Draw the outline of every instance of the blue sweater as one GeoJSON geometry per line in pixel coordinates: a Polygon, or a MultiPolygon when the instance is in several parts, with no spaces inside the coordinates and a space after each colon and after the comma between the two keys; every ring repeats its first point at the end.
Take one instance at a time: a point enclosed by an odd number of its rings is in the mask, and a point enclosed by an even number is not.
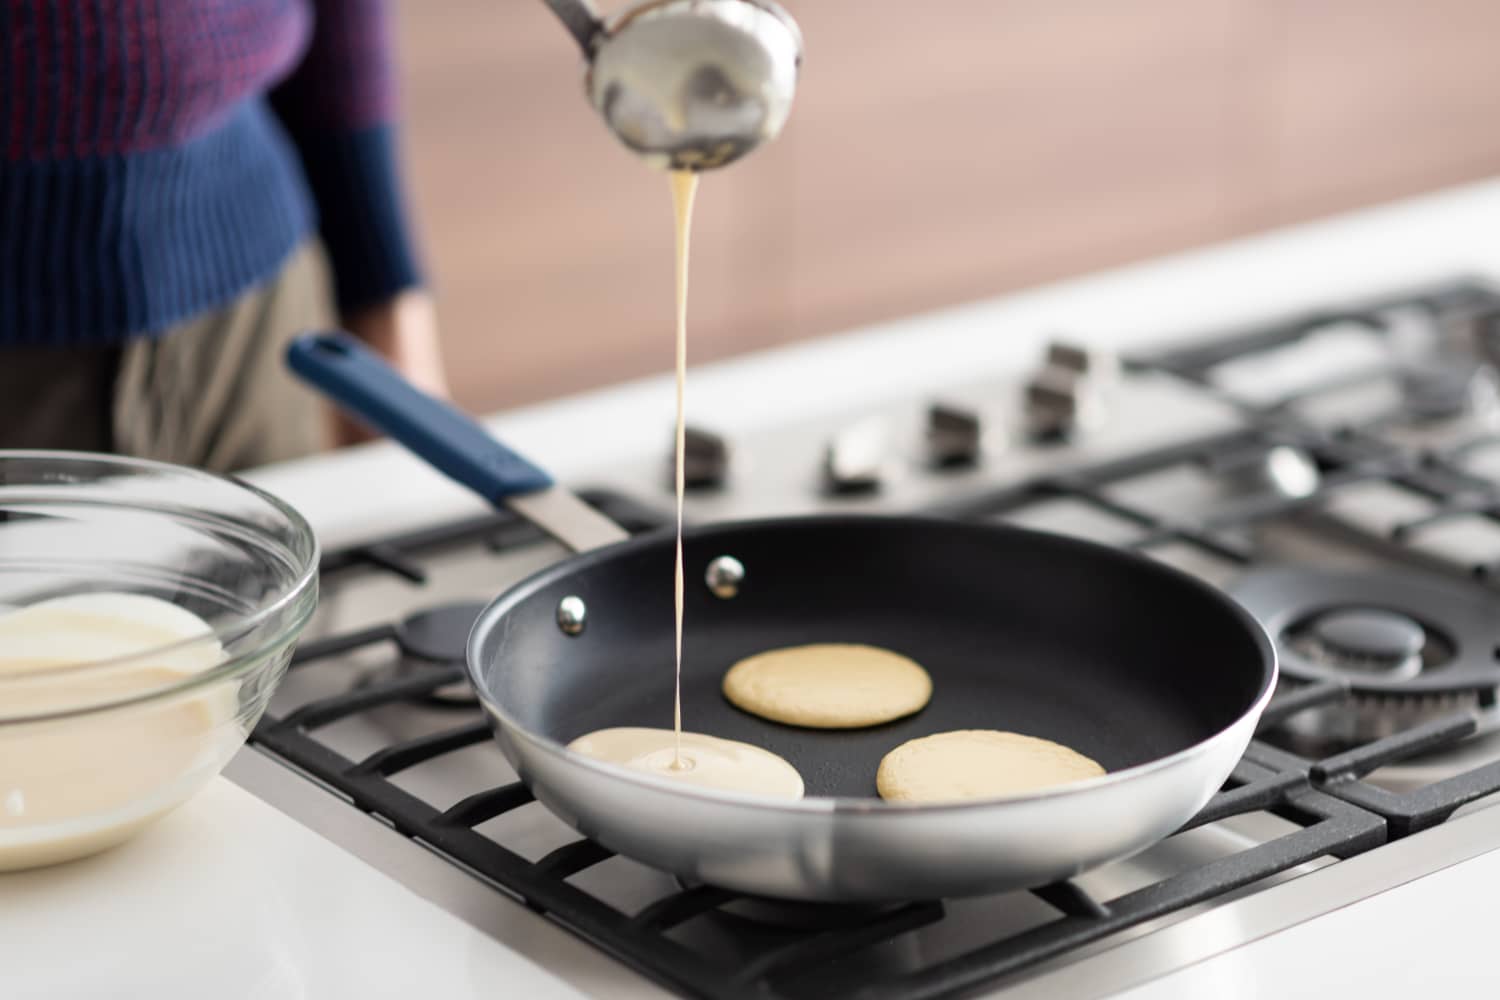
{"type": "Polygon", "coordinates": [[[377,303],[420,280],[404,221],[396,163],[390,23],[382,0],[0,0],[0,347],[9,344],[109,344],[158,332],[221,305],[269,278],[317,226],[330,253],[341,310],[377,303]]]}

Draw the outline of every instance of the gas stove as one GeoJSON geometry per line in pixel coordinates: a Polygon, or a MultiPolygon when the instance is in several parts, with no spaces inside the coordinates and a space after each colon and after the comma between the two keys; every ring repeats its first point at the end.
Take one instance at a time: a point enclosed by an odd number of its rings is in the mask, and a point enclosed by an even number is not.
{"type": "MultiPolygon", "coordinates": [[[[310,780],[330,807],[369,815],[432,854],[478,892],[517,901],[670,992],[699,997],[927,998],[964,995],[1103,996],[1381,889],[1381,871],[1432,870],[1500,843],[1500,810],[1482,814],[1488,841],[1453,817],[1481,813],[1500,790],[1500,645],[1500,388],[1500,290],[1457,279],[1200,336],[1119,358],[1060,337],[1029,372],[950,386],[925,398],[872,401],[868,407],[738,439],[697,426],[690,437],[691,520],[822,510],[928,511],[939,516],[1012,523],[1128,547],[1208,580],[1239,598],[1273,634],[1283,660],[1283,682],[1256,739],[1226,786],[1184,830],[1139,856],[1033,892],[863,908],[784,904],[677,881],[584,840],[532,800],[494,744],[462,681],[463,639],[483,600],[564,553],[506,513],[485,514],[331,550],[322,561],[323,604],[251,745],[310,780]]],[[[666,455],[603,475],[587,498],[634,532],[665,525],[670,503],[666,455]]]]}

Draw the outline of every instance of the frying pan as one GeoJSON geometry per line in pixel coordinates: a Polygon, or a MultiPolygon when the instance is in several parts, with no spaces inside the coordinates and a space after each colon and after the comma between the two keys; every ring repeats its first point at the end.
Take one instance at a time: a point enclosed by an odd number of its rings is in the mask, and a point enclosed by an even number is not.
{"type": "Polygon", "coordinates": [[[685,729],[754,743],[788,759],[803,775],[809,797],[790,802],[705,790],[586,758],[564,748],[575,737],[603,727],[670,725],[673,693],[673,535],[662,531],[630,539],[454,409],[417,391],[356,342],[336,334],[301,338],[289,351],[292,368],[343,406],[496,503],[506,503],[574,545],[607,542],[529,577],[494,600],[476,622],[467,650],[468,674],[506,756],[536,796],[560,818],[612,850],[691,880],[768,896],[827,901],[872,901],[972,895],[1046,884],[1140,851],[1177,830],[1219,789],[1241,756],[1276,682],[1275,653],[1262,628],[1236,604],[1204,583],[1151,560],[1084,541],[1007,527],[909,516],[815,516],[711,525],[690,530],[685,539],[687,589],[682,694],[685,729]],[[866,730],[822,731],[778,725],[736,710],[721,695],[722,675],[737,659],[772,647],[831,641],[868,643],[902,652],[927,667],[935,688],[930,705],[912,717],[866,730]],[[948,804],[889,804],[876,797],[875,776],[882,755],[910,738],[965,727],[1010,730],[1062,742],[1101,762],[1107,775],[1037,793],[948,804]],[[709,587],[704,576],[727,554],[744,567],[738,587],[722,571],[709,587]]]}

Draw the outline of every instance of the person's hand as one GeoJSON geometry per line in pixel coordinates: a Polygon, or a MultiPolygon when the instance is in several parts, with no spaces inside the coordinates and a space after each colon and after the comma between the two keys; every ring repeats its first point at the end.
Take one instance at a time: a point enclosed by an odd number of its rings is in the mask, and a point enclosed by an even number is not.
{"type": "MultiPolygon", "coordinates": [[[[443,366],[434,306],[429,295],[420,289],[401,293],[389,302],[362,310],[344,319],[344,325],[351,333],[381,355],[417,387],[431,394],[445,398],[450,394],[443,366]]],[[[370,440],[377,436],[361,425],[339,413],[334,415],[333,442],[337,448],[370,440]]]]}

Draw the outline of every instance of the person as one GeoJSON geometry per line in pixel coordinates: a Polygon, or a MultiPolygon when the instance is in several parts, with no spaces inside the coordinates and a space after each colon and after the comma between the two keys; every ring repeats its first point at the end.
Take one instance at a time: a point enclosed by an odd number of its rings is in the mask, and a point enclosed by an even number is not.
{"type": "Polygon", "coordinates": [[[426,390],[446,392],[432,301],[424,286],[405,209],[398,160],[391,14],[383,0],[0,0],[0,448],[52,448],[116,452],[225,471],[291,458],[364,436],[286,374],[283,358],[286,341],[302,331],[340,324],[373,346],[426,390]]]}

